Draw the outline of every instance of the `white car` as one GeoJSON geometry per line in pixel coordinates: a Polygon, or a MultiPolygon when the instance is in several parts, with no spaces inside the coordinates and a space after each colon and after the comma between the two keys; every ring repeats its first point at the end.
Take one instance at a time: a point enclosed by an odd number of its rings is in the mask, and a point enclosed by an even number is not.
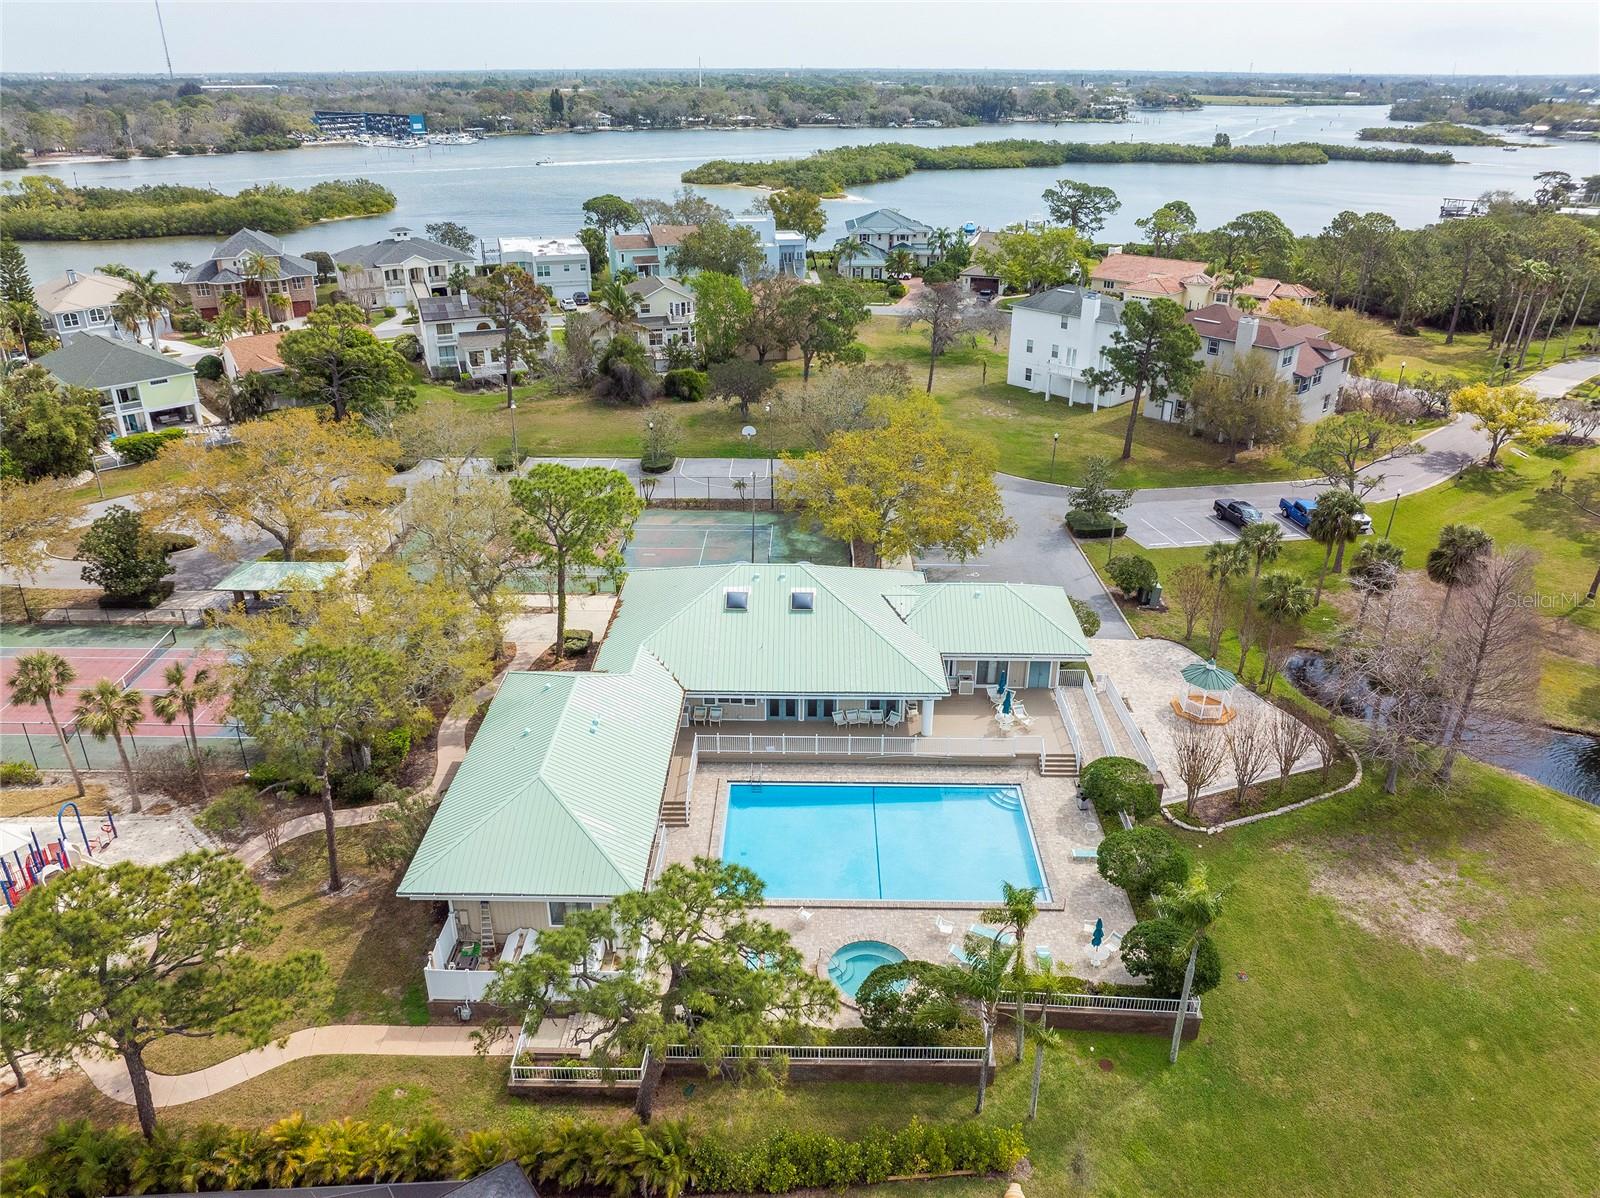
{"type": "Polygon", "coordinates": [[[570,297],[559,300],[559,306],[562,311],[573,312],[577,310],[578,306],[575,300],[570,297]]]}

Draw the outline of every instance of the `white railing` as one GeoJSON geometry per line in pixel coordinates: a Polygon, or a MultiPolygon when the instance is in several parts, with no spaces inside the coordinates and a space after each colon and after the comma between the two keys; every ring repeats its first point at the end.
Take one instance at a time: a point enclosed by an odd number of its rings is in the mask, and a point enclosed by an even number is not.
{"type": "MultiPolygon", "coordinates": [[[[1181,1000],[1174,998],[1025,991],[1020,994],[1022,1007],[1068,1008],[1114,1012],[1147,1013],[1177,1015],[1181,1000]]],[[[1200,998],[1196,995],[1188,1000],[1187,1015],[1197,1019],[1202,1015],[1200,998]]],[[[1001,1002],[1016,1004],[1019,998],[1018,992],[1002,992],[1001,1002]]]]}
{"type": "MultiPolygon", "coordinates": [[[[835,1062],[912,1061],[944,1062],[953,1061],[982,1061],[984,1049],[980,1046],[817,1045],[736,1045],[727,1047],[723,1055],[724,1060],[768,1060],[781,1057],[793,1061],[835,1062]]],[[[700,1055],[691,1046],[671,1045],[666,1050],[667,1060],[701,1060],[700,1055]]]]}
{"type": "Polygon", "coordinates": [[[1046,742],[1042,736],[986,737],[788,735],[740,734],[697,734],[695,741],[699,754],[719,756],[779,755],[813,757],[932,758],[1010,758],[1018,756],[1037,756],[1043,753],[1046,742]]]}
{"type": "Polygon", "coordinates": [[[511,1084],[543,1082],[547,1083],[629,1085],[638,1086],[651,1058],[647,1049],[639,1066],[604,1067],[592,1065],[541,1064],[522,1064],[521,1059],[527,1043],[527,1030],[525,1024],[518,1036],[511,1058],[510,1077],[511,1084]]]}
{"type": "Polygon", "coordinates": [[[1074,755],[1080,769],[1085,764],[1080,734],[1070,713],[1064,688],[1057,686],[1052,692],[1057,710],[1067,734],[1074,755]]]}
{"type": "Polygon", "coordinates": [[[1088,709],[1098,737],[1106,755],[1116,755],[1116,743],[1111,734],[1088,676],[1085,674],[1080,677],[1080,689],[1088,709]]]}
{"type": "Polygon", "coordinates": [[[1153,752],[1116,687],[1113,679],[1106,675],[1103,679],[1103,685],[1114,712],[1135,751],[1137,757],[1153,774],[1159,771],[1153,752]]]}
{"type": "Polygon", "coordinates": [[[688,816],[692,802],[699,760],[699,739],[697,735],[692,744],[683,780],[685,789],[684,798],[684,814],[688,816]]]}

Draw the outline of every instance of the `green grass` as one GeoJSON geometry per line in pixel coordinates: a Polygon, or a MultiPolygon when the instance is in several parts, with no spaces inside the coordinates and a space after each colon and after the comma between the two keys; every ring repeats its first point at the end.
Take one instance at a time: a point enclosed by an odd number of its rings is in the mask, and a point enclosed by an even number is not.
{"type": "MultiPolygon", "coordinates": [[[[1186,838],[1228,898],[1217,933],[1225,981],[1205,999],[1205,1029],[1169,1068],[1164,1038],[1068,1031],[1046,1060],[1040,1121],[1025,1125],[1034,1173],[1024,1184],[1029,1196],[1138,1195],[1520,1194],[1574,1197],[1594,1192],[1594,1113],[1600,1100],[1593,1012],[1600,1001],[1600,940],[1583,932],[1600,924],[1600,889],[1593,884],[1600,829],[1593,810],[1496,771],[1463,762],[1456,791],[1384,797],[1372,784],[1294,814],[1213,837],[1186,838]]],[[[501,1061],[364,1058],[302,1060],[208,1100],[162,1113],[170,1123],[221,1120],[260,1125],[298,1108],[314,1119],[341,1117],[412,1122],[429,1114],[462,1131],[582,1115],[624,1119],[623,1103],[526,1102],[507,1097],[501,1061]]],[[[787,1126],[850,1134],[919,1117],[957,1122],[972,1118],[972,1090],[928,1085],[792,1085],[782,1090],[698,1081],[665,1089],[662,1112],[746,1141],[787,1126]]],[[[132,1116],[75,1081],[43,1086],[7,1119],[20,1151],[54,1116],[76,1114],[128,1122],[132,1116]]],[[[1001,1067],[984,1119],[1013,1124],[1026,1114],[1029,1066],[1001,1067]]],[[[894,1191],[918,1198],[994,1195],[994,1181],[920,1183],[894,1191]]]]}
{"type": "MultiPolygon", "coordinates": [[[[1395,382],[1403,362],[1406,376],[1414,378],[1421,370],[1453,375],[1465,383],[1486,381],[1495,365],[1488,332],[1458,332],[1452,344],[1446,346],[1444,330],[1423,327],[1414,335],[1402,335],[1386,322],[1382,322],[1380,335],[1383,354],[1372,375],[1395,382]]],[[[1585,335],[1581,328],[1568,340],[1559,328],[1547,345],[1543,337],[1534,339],[1521,369],[1512,373],[1515,378],[1521,378],[1563,361],[1563,344],[1569,357],[1578,355],[1585,335]],[[1539,363],[1541,349],[1546,352],[1543,367],[1539,363]]]]}

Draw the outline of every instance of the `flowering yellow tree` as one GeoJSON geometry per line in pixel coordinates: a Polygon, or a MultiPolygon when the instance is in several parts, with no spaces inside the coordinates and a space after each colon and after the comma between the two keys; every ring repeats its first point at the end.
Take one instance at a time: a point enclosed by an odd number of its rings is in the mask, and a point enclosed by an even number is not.
{"type": "Polygon", "coordinates": [[[1540,444],[1559,431],[1559,426],[1552,416],[1548,404],[1529,389],[1513,386],[1492,386],[1480,383],[1466,387],[1454,393],[1451,401],[1456,411],[1472,416],[1477,430],[1488,435],[1490,442],[1487,466],[1496,467],[1498,451],[1511,441],[1518,440],[1530,445],[1540,444]]]}

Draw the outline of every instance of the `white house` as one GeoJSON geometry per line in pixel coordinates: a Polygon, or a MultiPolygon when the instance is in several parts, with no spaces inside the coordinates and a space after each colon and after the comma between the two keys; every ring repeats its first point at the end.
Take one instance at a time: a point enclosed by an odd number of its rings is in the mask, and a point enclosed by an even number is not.
{"type": "Polygon", "coordinates": [[[581,294],[586,296],[593,290],[589,256],[582,242],[576,237],[562,236],[511,236],[498,238],[499,260],[502,265],[518,264],[549,290],[557,301],[571,299],[581,294]]]}
{"type": "Polygon", "coordinates": [[[458,267],[471,270],[475,260],[471,255],[425,238],[413,237],[409,228],[397,227],[386,240],[344,249],[334,256],[340,287],[350,295],[352,301],[368,309],[390,306],[404,308],[423,295],[443,296],[448,294],[450,273],[458,267]]]}
{"type": "MultiPolygon", "coordinates": [[[[35,299],[49,330],[64,343],[83,333],[95,333],[121,340],[134,340],[134,335],[112,317],[112,307],[131,286],[128,281],[96,271],[82,272],[69,268],[64,275],[47,281],[36,289],[35,299]]],[[[158,319],[156,333],[168,331],[171,324],[163,317],[158,319]]]]}
{"type": "Polygon", "coordinates": [[[137,342],[117,340],[100,333],[87,333],[66,343],[37,361],[64,384],[100,391],[102,396],[101,413],[113,437],[171,427],[199,426],[200,416],[194,369],[137,342]]]}
{"type": "Polygon", "coordinates": [[[1058,287],[1021,300],[1013,305],[1008,357],[1007,383],[1043,394],[1046,399],[1060,398],[1072,402],[1086,402],[1093,408],[1121,403],[1131,397],[1131,393],[1097,394],[1083,379],[1084,370],[1098,365],[1114,331],[1121,325],[1122,302],[1080,287],[1058,287]]]}
{"type": "Polygon", "coordinates": [[[854,256],[839,258],[838,272],[848,277],[864,279],[882,279],[886,277],[885,262],[889,253],[902,249],[910,253],[919,267],[926,265],[932,254],[929,239],[934,230],[932,226],[908,217],[896,209],[883,208],[845,221],[846,237],[857,245],[854,256]]]}
{"type": "Polygon", "coordinates": [[[627,285],[627,290],[640,300],[636,317],[639,327],[638,338],[650,353],[655,370],[662,371],[668,368],[667,348],[675,342],[690,347],[694,345],[695,296],[691,288],[674,279],[655,276],[639,279],[627,285]]]}
{"type": "Polygon", "coordinates": [[[779,229],[772,215],[749,215],[734,217],[734,224],[752,229],[757,235],[761,247],[764,263],[762,273],[769,275],[783,274],[804,278],[806,273],[806,240],[803,234],[793,230],[779,229]]]}
{"type": "Polygon", "coordinates": [[[423,350],[424,360],[430,374],[435,377],[458,377],[466,360],[461,348],[460,339],[463,333],[495,329],[495,323],[471,293],[463,291],[455,295],[419,298],[416,303],[419,319],[417,334],[423,350]]]}

